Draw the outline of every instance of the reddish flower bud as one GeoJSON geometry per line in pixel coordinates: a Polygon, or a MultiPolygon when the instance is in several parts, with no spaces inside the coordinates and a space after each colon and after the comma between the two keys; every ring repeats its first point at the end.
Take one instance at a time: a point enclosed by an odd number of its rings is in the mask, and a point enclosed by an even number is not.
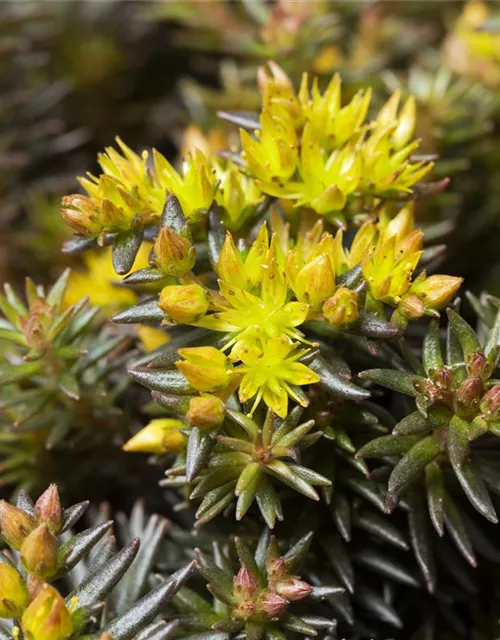
{"type": "Polygon", "coordinates": [[[3,500],[0,500],[0,533],[7,544],[15,550],[19,550],[23,542],[28,535],[34,528],[35,524],[32,518],[24,511],[10,504],[3,500]]]}
{"type": "Polygon", "coordinates": [[[306,582],[296,577],[293,576],[277,583],[275,588],[277,592],[289,601],[294,601],[302,599],[308,596],[312,593],[313,587],[306,582]]]}
{"type": "Polygon", "coordinates": [[[500,410],[500,385],[495,385],[484,395],[481,401],[480,406],[482,413],[490,415],[494,414],[500,410]]]}
{"type": "Polygon", "coordinates": [[[63,514],[58,489],[55,484],[51,484],[47,490],[42,494],[36,503],[35,508],[35,512],[38,523],[45,523],[51,533],[58,534],[61,528],[63,519],[63,514]]]}
{"type": "Polygon", "coordinates": [[[248,571],[247,567],[243,564],[234,579],[234,592],[238,599],[245,600],[252,600],[256,593],[257,589],[257,584],[253,575],[248,571]]]}
{"type": "Polygon", "coordinates": [[[269,619],[279,618],[284,615],[288,606],[288,601],[280,594],[273,590],[264,590],[259,596],[256,602],[256,609],[265,617],[269,619]]]}
{"type": "Polygon", "coordinates": [[[162,228],[154,244],[155,262],[167,275],[177,276],[184,275],[192,269],[196,260],[196,251],[191,241],[170,228],[162,228]]]}
{"type": "Polygon", "coordinates": [[[455,395],[456,402],[467,408],[472,408],[479,403],[484,389],[482,380],[478,377],[469,377],[460,386],[455,395]]]}
{"type": "Polygon", "coordinates": [[[40,578],[48,579],[54,576],[57,571],[58,565],[57,553],[59,548],[59,544],[56,538],[51,534],[47,525],[42,524],[29,534],[24,541],[21,547],[21,557],[24,565],[28,572],[40,578]]]}

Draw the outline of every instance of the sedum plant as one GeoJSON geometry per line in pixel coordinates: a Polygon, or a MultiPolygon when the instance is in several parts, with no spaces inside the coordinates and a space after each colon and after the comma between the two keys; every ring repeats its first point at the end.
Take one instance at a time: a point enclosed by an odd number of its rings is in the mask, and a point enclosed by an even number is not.
{"type": "Polygon", "coordinates": [[[160,611],[184,583],[192,569],[190,565],[168,578],[142,597],[147,588],[148,574],[164,528],[160,522],[151,521],[143,542],[147,545],[147,552],[139,551],[140,542],[137,537],[117,552],[114,538],[109,534],[113,521],[101,522],[73,536],[70,530],[84,514],[89,503],[80,503],[67,509],[61,507],[57,486],[51,485],[34,504],[25,492],[20,492],[17,507],[4,501],[0,501],[0,533],[8,548],[0,556],[1,605],[0,610],[0,635],[1,639],[48,640],[67,640],[71,638],[129,640],[143,638],[166,638],[168,634],[168,623],[156,620],[160,611]],[[62,592],[52,584],[56,580],[66,586],[62,592]],[[120,581],[119,592],[112,591],[120,581]],[[87,565],[79,568],[80,561],[87,565]]]}

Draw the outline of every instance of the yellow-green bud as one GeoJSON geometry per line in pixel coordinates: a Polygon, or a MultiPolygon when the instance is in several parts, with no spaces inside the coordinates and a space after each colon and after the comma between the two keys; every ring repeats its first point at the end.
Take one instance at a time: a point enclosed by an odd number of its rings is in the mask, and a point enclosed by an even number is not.
{"type": "Polygon", "coordinates": [[[186,437],[180,432],[185,426],[182,421],[174,419],[161,418],[152,420],[147,426],[142,429],[123,445],[123,450],[130,452],[137,452],[158,454],[173,453],[178,453],[184,450],[186,445],[186,437]]]}
{"type": "Polygon", "coordinates": [[[197,320],[207,312],[209,304],[209,295],[207,291],[197,284],[189,284],[187,285],[173,285],[164,287],[161,291],[158,306],[167,314],[169,318],[179,324],[188,324],[197,320]]]}
{"type": "Polygon", "coordinates": [[[190,402],[189,409],[187,413],[187,417],[191,424],[203,430],[209,430],[217,426],[223,422],[225,411],[225,405],[223,401],[215,396],[207,394],[199,397],[192,398],[190,402]]]}
{"type": "Polygon", "coordinates": [[[196,259],[196,251],[191,241],[170,228],[161,228],[154,244],[154,248],[155,262],[166,274],[174,276],[180,276],[189,272],[194,266],[196,259]]]}
{"type": "Polygon", "coordinates": [[[51,484],[45,492],[38,499],[35,506],[35,513],[38,523],[45,523],[51,533],[58,534],[61,528],[63,520],[63,512],[60,500],[58,489],[55,484],[51,484]]]}
{"type": "Polygon", "coordinates": [[[4,561],[0,557],[0,618],[19,618],[28,605],[29,599],[28,591],[25,583],[16,568],[4,561]]]}
{"type": "Polygon", "coordinates": [[[297,274],[294,285],[294,290],[299,301],[307,303],[311,305],[313,309],[320,309],[325,300],[334,294],[335,288],[335,275],[330,260],[325,254],[321,254],[306,264],[297,274]]]}
{"type": "Polygon", "coordinates": [[[427,309],[441,309],[447,305],[453,298],[463,282],[462,278],[446,275],[439,274],[430,276],[424,280],[413,284],[410,289],[410,293],[415,294],[420,299],[427,309]]]}
{"type": "Polygon", "coordinates": [[[35,523],[31,517],[24,511],[14,506],[3,500],[0,500],[0,533],[7,544],[15,550],[19,550],[23,542],[28,535],[35,527],[35,523]]]}
{"type": "Polygon", "coordinates": [[[343,326],[348,325],[356,321],[358,317],[358,313],[357,294],[352,290],[342,287],[337,290],[334,295],[325,301],[322,308],[323,314],[328,323],[334,326],[343,326]]]}
{"type": "Polygon", "coordinates": [[[21,626],[26,638],[30,640],[65,640],[70,637],[74,630],[72,620],[69,612],[66,607],[63,599],[56,589],[46,584],[23,613],[21,626]]]}
{"type": "Polygon", "coordinates": [[[24,541],[20,550],[23,563],[27,571],[31,574],[39,578],[47,579],[53,577],[57,571],[58,565],[57,553],[59,549],[59,544],[57,540],[50,532],[47,524],[41,524],[28,535],[24,541]]]}
{"type": "Polygon", "coordinates": [[[77,194],[73,194],[63,198],[62,203],[61,216],[65,222],[75,230],[79,234],[92,237],[98,235],[102,228],[100,221],[99,210],[91,198],[77,194]]]}
{"type": "Polygon", "coordinates": [[[220,351],[214,347],[197,347],[183,348],[178,350],[179,355],[184,359],[175,363],[178,369],[195,389],[202,392],[213,392],[223,390],[228,386],[233,370],[232,365],[227,357],[220,351]]]}

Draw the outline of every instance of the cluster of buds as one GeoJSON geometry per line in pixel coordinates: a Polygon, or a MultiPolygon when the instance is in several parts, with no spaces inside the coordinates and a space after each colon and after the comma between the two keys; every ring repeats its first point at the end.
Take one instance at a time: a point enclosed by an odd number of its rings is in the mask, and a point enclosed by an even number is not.
{"type": "Polygon", "coordinates": [[[137,592],[145,588],[146,574],[127,604],[129,608],[120,613],[111,609],[106,615],[106,624],[100,625],[99,615],[105,604],[105,598],[123,576],[136,557],[139,549],[139,540],[135,539],[121,551],[102,554],[100,563],[86,571],[73,591],[70,579],[67,599],[49,582],[68,578],[69,571],[111,530],[112,521],[102,522],[73,536],[69,534],[69,528],[78,522],[85,512],[89,502],[80,503],[68,509],[62,508],[57,487],[52,484],[34,504],[26,493],[21,492],[16,506],[0,500],[0,534],[9,549],[0,553],[0,618],[12,620],[11,637],[29,640],[64,640],[95,637],[123,639],[135,637],[136,632],[150,632],[148,625],[156,618],[160,607],[166,604],[187,578],[194,567],[193,563],[162,583],[138,603],[133,603],[137,592]],[[65,541],[61,542],[61,534],[65,534],[65,541]]]}
{"type": "MultiPolygon", "coordinates": [[[[414,397],[418,410],[405,418],[393,429],[393,435],[378,438],[363,446],[357,455],[363,458],[382,456],[397,453],[403,455],[389,478],[388,508],[394,507],[400,494],[425,473],[430,500],[434,500],[441,482],[439,464],[449,462],[472,505],[493,523],[497,521],[495,510],[480,474],[480,467],[475,467],[470,443],[488,433],[500,435],[500,387],[492,377],[499,361],[498,331],[499,317],[487,343],[482,347],[474,330],[461,316],[449,309],[448,347],[446,361],[442,354],[437,321],[433,320],[424,339],[423,356],[423,375],[380,369],[369,370],[360,374],[364,378],[414,397]]],[[[442,536],[443,505],[435,528],[442,536]]]]}
{"type": "MultiPolygon", "coordinates": [[[[210,627],[217,631],[242,631],[248,635],[251,630],[260,637],[272,638],[275,629],[297,631],[306,636],[316,636],[316,628],[327,628],[332,625],[329,621],[319,616],[308,616],[307,620],[288,612],[290,605],[295,602],[310,597],[321,599],[339,591],[326,585],[318,590],[294,573],[308,549],[312,537],[310,533],[297,543],[287,554],[282,556],[275,538],[264,540],[265,556],[260,564],[255,559],[251,550],[241,538],[234,539],[240,563],[239,569],[234,577],[229,574],[227,565],[218,566],[217,559],[213,560],[198,548],[197,557],[200,572],[208,583],[207,587],[218,601],[216,610],[220,612],[219,619],[210,627]]],[[[189,601],[185,597],[184,604],[189,601]]]]}

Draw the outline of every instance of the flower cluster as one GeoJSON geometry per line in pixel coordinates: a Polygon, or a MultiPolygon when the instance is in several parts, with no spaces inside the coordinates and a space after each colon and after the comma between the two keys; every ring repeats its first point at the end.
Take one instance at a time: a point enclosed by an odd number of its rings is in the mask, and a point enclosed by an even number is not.
{"type": "Polygon", "coordinates": [[[242,157],[250,174],[256,177],[263,192],[276,197],[291,200],[295,207],[306,207],[342,226],[353,201],[368,197],[389,198],[411,193],[412,189],[432,168],[432,163],[412,162],[411,156],[418,147],[418,141],[412,140],[416,122],[415,101],[411,96],[399,110],[400,94],[394,94],[371,121],[366,121],[371,99],[371,91],[359,91],[348,104],[342,105],[341,77],[334,76],[322,94],[315,78],[310,88],[307,73],[303,77],[299,92],[295,93],[290,80],[276,65],[271,64],[272,76],[262,73],[263,94],[263,107],[260,117],[260,127],[253,138],[246,130],[241,130],[242,157]]]}

